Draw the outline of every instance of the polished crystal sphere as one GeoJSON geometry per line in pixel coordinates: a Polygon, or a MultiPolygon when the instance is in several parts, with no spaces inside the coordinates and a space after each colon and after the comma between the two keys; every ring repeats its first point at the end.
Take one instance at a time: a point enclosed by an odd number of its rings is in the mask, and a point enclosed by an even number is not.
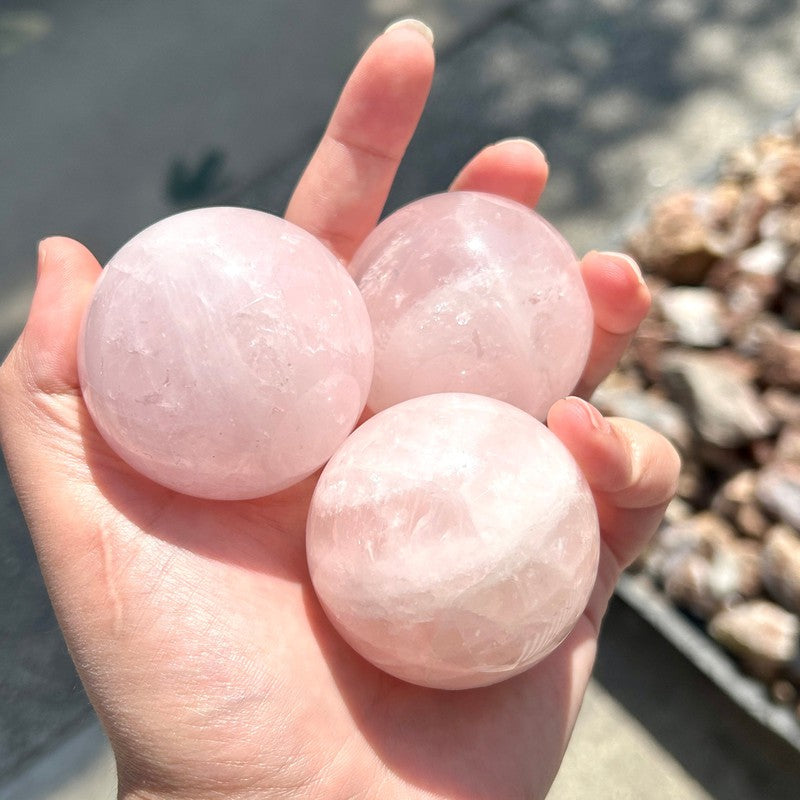
{"type": "Polygon", "coordinates": [[[438,392],[460,391],[488,395],[510,403],[543,420],[551,404],[574,389],[586,364],[592,335],[593,315],[574,252],[557,231],[538,215],[521,204],[499,197],[475,192],[452,192],[423,198],[390,215],[367,238],[354,257],[351,268],[367,305],[375,336],[375,373],[367,405],[375,412],[412,397],[438,392]]]}
{"type": "Polygon", "coordinates": [[[397,678],[429,687],[460,689],[492,684],[522,672],[549,654],[567,635],[583,612],[595,580],[599,548],[598,519],[589,487],[569,452],[546,426],[513,406],[487,397],[465,394],[434,394],[410,400],[375,415],[350,436],[325,467],[312,498],[307,527],[307,555],[313,585],[327,615],[340,634],[366,659],[397,678]]]}
{"type": "Polygon", "coordinates": [[[206,208],[178,214],[154,224],[130,240],[108,263],[97,285],[82,326],[79,350],[79,370],[83,395],[97,428],[116,453],[140,473],[163,485],[186,494],[213,499],[246,499],[270,494],[294,484],[320,467],[349,434],[363,410],[372,375],[373,349],[368,313],[355,285],[336,257],[309,233],[284,220],[262,212],[240,208],[206,208]]]}

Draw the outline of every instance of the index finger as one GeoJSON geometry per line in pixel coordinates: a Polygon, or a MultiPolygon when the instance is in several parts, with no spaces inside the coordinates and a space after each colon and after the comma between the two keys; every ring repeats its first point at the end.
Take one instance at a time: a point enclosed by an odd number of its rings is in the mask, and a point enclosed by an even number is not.
{"type": "Polygon", "coordinates": [[[389,27],[365,52],[346,83],[324,134],[289,203],[285,217],[315,235],[346,263],[377,223],[401,159],[417,125],[430,89],[434,70],[433,36],[427,26],[416,20],[403,20],[389,27]]]}

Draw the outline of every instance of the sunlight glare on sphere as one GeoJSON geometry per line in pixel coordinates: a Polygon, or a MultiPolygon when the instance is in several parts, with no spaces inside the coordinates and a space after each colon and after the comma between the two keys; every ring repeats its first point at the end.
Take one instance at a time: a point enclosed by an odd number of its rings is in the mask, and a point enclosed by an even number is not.
{"type": "Polygon", "coordinates": [[[83,395],[97,428],[116,453],[138,472],[167,487],[194,496],[216,499],[244,499],[268,495],[294,484],[320,467],[352,430],[364,406],[372,374],[372,336],[367,313],[356,286],[334,255],[309,233],[278,217],[249,209],[219,207],[184,212],[155,223],[130,240],[108,263],[97,285],[83,322],[79,352],[79,370],[83,395]]]}
{"type": "Polygon", "coordinates": [[[538,214],[512,200],[476,192],[451,192],[422,198],[390,215],[370,234],[355,255],[351,267],[371,317],[375,340],[375,372],[367,406],[375,412],[415,396],[439,392],[470,392],[502,399],[542,419],[554,401],[569,394],[580,378],[588,356],[594,319],[575,255],[561,235],[538,214]]]}
{"type": "Polygon", "coordinates": [[[545,657],[565,638],[583,612],[595,581],[599,549],[598,519],[589,486],[569,452],[547,427],[519,409],[491,398],[464,394],[438,394],[412,399],[378,414],[354,431],[324,469],[313,496],[307,526],[307,554],[313,586],[332,624],[357,652],[384,671],[409,682],[436,688],[461,689],[492,684],[520,673],[545,657]]]}

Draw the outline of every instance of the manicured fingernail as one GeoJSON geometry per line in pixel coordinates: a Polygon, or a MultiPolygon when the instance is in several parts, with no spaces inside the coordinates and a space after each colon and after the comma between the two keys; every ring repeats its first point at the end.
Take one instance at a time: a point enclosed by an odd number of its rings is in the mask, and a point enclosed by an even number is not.
{"type": "Polygon", "coordinates": [[[384,33],[399,29],[405,29],[417,32],[425,38],[430,45],[434,45],[434,35],[432,29],[420,20],[413,18],[403,18],[392,23],[385,28],[384,33]]]}
{"type": "Polygon", "coordinates": [[[623,261],[628,265],[640,284],[645,285],[645,282],[640,268],[635,260],[629,255],[622,253],[605,251],[607,252],[601,252],[600,255],[617,260],[623,261]]]}
{"type": "Polygon", "coordinates": [[[37,284],[42,273],[46,257],[46,240],[42,240],[38,243],[37,250],[37,284]]]}
{"type": "Polygon", "coordinates": [[[584,422],[599,432],[606,434],[611,432],[611,427],[609,423],[595,407],[581,398],[575,396],[571,396],[566,399],[573,409],[577,410],[584,422]]]}
{"type": "Polygon", "coordinates": [[[495,146],[510,143],[523,145],[540,154],[546,162],[546,156],[543,149],[534,141],[525,137],[510,137],[508,138],[502,139],[494,143],[495,146]]]}

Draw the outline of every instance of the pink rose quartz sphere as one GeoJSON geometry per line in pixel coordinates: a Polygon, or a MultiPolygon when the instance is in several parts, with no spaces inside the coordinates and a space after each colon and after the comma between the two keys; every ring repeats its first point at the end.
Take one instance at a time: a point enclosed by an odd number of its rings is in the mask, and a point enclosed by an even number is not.
{"type": "Polygon", "coordinates": [[[370,234],[355,255],[351,267],[368,308],[375,336],[375,372],[367,405],[375,412],[412,397],[438,392],[470,392],[502,399],[543,420],[551,404],[574,389],[584,369],[592,337],[593,315],[575,255],[561,235],[540,216],[521,204],[496,196],[473,192],[453,192],[421,198],[391,215],[370,234]]]}
{"type": "Polygon", "coordinates": [[[213,499],[245,499],[271,494],[295,483],[322,466],[353,428],[364,406],[372,374],[373,349],[369,318],[356,286],[334,255],[309,233],[284,220],[262,212],[240,208],[205,208],[175,215],[150,226],[127,243],[105,267],[83,321],[79,351],[79,369],[83,395],[97,428],[116,453],[140,473],[163,485],[186,494],[213,499]]]}
{"type": "Polygon", "coordinates": [[[519,409],[491,398],[466,394],[438,394],[412,399],[380,413],[355,430],[326,466],[313,495],[307,526],[307,553],[312,582],[330,621],[352,647],[373,664],[403,680],[430,687],[458,689],[488,685],[519,674],[549,654],[569,633],[584,609],[595,581],[599,548],[598,519],[589,487],[569,452],[544,425],[519,409]]]}

